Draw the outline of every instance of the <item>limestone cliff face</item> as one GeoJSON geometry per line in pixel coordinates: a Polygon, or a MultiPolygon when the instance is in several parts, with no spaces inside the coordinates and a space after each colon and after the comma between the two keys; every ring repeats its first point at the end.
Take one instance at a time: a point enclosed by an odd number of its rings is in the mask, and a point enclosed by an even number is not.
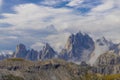
{"type": "Polygon", "coordinates": [[[94,49],[94,42],[90,36],[88,34],[79,32],[80,33],[74,34],[73,34],[69,37],[64,49],[61,51],[60,56],[62,58],[66,60],[81,61],[87,61],[88,60],[91,53],[94,49]]]}

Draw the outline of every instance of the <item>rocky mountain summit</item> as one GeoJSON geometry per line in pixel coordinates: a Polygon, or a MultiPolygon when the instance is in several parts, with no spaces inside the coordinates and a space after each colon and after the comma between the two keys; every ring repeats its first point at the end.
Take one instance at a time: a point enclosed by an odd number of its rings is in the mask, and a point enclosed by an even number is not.
{"type": "Polygon", "coordinates": [[[17,44],[16,50],[13,55],[13,57],[24,58],[26,58],[28,52],[25,45],[23,44],[19,44],[18,46],[17,44]]]}
{"type": "Polygon", "coordinates": [[[79,32],[80,33],[74,34],[72,34],[68,39],[64,49],[62,50],[60,54],[60,58],[62,58],[66,60],[77,61],[85,61],[89,60],[90,55],[91,53],[94,49],[94,41],[93,40],[88,34],[79,32]]]}

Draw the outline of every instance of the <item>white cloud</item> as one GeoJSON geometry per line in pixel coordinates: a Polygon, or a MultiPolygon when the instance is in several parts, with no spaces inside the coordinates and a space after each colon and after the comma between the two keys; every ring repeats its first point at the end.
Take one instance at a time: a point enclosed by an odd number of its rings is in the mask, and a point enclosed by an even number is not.
{"type": "Polygon", "coordinates": [[[66,5],[69,6],[73,7],[76,6],[81,5],[84,0],[72,0],[66,5]]]}
{"type": "Polygon", "coordinates": [[[37,42],[33,44],[32,43],[31,48],[36,50],[39,51],[41,50],[44,45],[44,43],[38,42],[37,42]]]}
{"type": "Polygon", "coordinates": [[[49,42],[53,48],[59,52],[61,51],[62,48],[63,50],[65,43],[66,45],[66,42],[68,38],[70,35],[71,34],[66,32],[64,33],[60,33],[52,35],[49,36],[44,39],[47,40],[48,44],[49,42]]]}
{"type": "Polygon", "coordinates": [[[0,20],[1,22],[5,22],[11,24],[15,26],[14,28],[15,28],[19,29],[17,28],[23,29],[27,28],[40,29],[48,25],[49,25],[51,24],[47,23],[48,22],[43,20],[47,19],[46,20],[51,18],[51,19],[58,15],[59,15],[63,14],[62,15],[66,14],[70,12],[71,11],[64,8],[58,9],[50,8],[48,7],[38,6],[34,4],[23,4],[25,5],[20,5],[15,7],[14,10],[18,13],[16,14],[11,14],[7,13],[2,15],[8,18],[0,20]]]}
{"type": "Polygon", "coordinates": [[[113,8],[114,8],[115,2],[114,0],[104,0],[102,5],[96,6],[98,7],[93,8],[93,11],[98,11],[100,12],[103,11],[101,12],[109,10],[113,8]]]}

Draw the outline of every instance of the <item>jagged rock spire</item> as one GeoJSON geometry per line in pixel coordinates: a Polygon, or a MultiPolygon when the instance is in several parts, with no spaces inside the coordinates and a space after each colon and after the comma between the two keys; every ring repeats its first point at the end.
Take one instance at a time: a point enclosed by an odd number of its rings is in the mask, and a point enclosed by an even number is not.
{"type": "Polygon", "coordinates": [[[47,43],[42,47],[44,48],[40,51],[41,55],[40,54],[41,60],[51,59],[54,58],[57,54],[51,46],[47,43]]]}

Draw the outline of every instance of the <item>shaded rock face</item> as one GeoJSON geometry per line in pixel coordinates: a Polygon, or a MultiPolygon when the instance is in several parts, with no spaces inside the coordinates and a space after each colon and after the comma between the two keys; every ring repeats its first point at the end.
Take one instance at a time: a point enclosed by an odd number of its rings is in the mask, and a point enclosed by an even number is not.
{"type": "Polygon", "coordinates": [[[53,49],[48,43],[46,43],[42,50],[40,52],[40,59],[43,60],[55,58],[55,57],[57,54],[53,49]]]}
{"type": "Polygon", "coordinates": [[[70,60],[69,59],[73,60],[77,61],[75,60],[80,61],[85,61],[89,59],[90,54],[94,49],[94,42],[91,37],[87,34],[84,34],[80,32],[74,35],[73,33],[71,36],[70,36],[68,40],[66,46],[65,44],[65,49],[62,50],[60,54],[60,57],[66,60],[70,60]]]}
{"type": "Polygon", "coordinates": [[[26,59],[29,60],[35,61],[39,59],[39,52],[38,52],[33,49],[32,50],[28,50],[27,54],[26,59]]]}

